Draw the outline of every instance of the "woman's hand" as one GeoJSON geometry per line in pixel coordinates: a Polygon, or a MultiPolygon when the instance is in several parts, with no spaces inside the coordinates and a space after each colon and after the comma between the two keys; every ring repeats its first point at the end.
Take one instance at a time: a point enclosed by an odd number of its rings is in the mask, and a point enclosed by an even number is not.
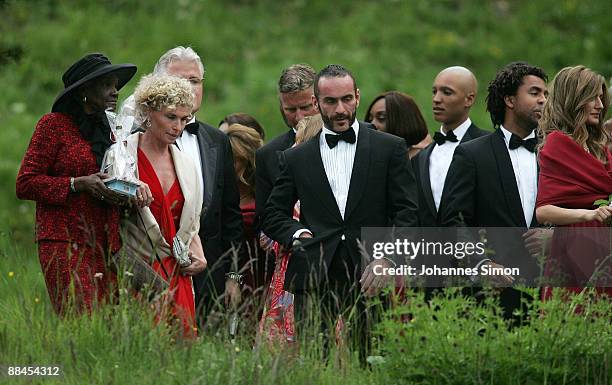
{"type": "Polygon", "coordinates": [[[113,205],[123,205],[128,204],[129,198],[112,190],[107,188],[103,181],[105,179],[109,178],[109,175],[104,173],[99,172],[91,175],[78,177],[74,178],[74,185],[76,192],[86,192],[95,198],[113,205]]]}
{"type": "Polygon", "coordinates": [[[603,223],[609,221],[612,217],[612,207],[608,206],[602,206],[598,208],[593,210],[588,210],[585,216],[585,221],[592,221],[594,220],[603,223]]]}
{"type": "Polygon", "coordinates": [[[608,206],[603,206],[596,209],[569,209],[551,205],[547,205],[536,208],[536,216],[539,223],[557,225],[568,225],[591,221],[598,221],[603,223],[612,219],[612,207],[608,206]]]}
{"type": "Polygon", "coordinates": [[[189,275],[193,276],[198,274],[204,270],[207,266],[207,261],[204,255],[204,253],[199,235],[196,234],[190,243],[189,248],[189,256],[192,262],[190,265],[180,269],[180,272],[185,275],[189,275]]]}
{"type": "Polygon", "coordinates": [[[145,182],[140,182],[140,186],[138,187],[136,193],[136,197],[132,201],[137,207],[141,208],[150,206],[154,199],[148,184],[144,183],[145,182]]]}
{"type": "Polygon", "coordinates": [[[189,266],[181,268],[180,272],[185,275],[193,276],[198,274],[204,270],[207,266],[207,262],[204,256],[198,257],[192,252],[190,250],[189,254],[188,254],[192,262],[189,266]]]}

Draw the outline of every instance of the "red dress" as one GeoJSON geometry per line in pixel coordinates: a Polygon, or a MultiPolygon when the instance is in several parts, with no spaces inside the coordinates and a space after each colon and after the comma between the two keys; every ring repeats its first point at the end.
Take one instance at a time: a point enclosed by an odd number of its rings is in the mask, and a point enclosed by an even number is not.
{"type": "MultiPolygon", "coordinates": [[[[539,156],[540,169],[536,207],[551,205],[572,209],[595,209],[593,203],[599,199],[607,199],[612,192],[612,155],[607,151],[607,164],[603,163],[587,152],[566,134],[557,131],[548,135],[544,146],[539,156]]],[[[545,268],[545,277],[563,278],[559,284],[568,288],[569,292],[580,292],[593,275],[596,266],[600,269],[611,269],[612,261],[606,258],[610,251],[609,240],[611,228],[597,221],[591,221],[564,226],[558,226],[554,232],[549,260],[545,268]]],[[[607,277],[607,281],[591,281],[588,285],[597,287],[598,292],[612,295],[612,288],[607,277]]],[[[551,288],[544,288],[543,299],[551,297],[551,288]]]]}
{"type": "Polygon", "coordinates": [[[86,176],[100,171],[88,141],[83,138],[72,117],[63,113],[51,113],[43,116],[37,125],[23,159],[16,182],[17,198],[36,201],[36,236],[40,261],[51,301],[56,312],[62,314],[70,308],[77,312],[90,311],[96,302],[106,302],[116,281],[115,274],[107,268],[106,258],[120,249],[119,224],[120,210],[84,192],[70,193],[70,177],[86,176]]]}
{"type": "MultiPolygon", "coordinates": [[[[278,242],[274,241],[261,232],[260,237],[260,243],[264,249],[275,254],[275,267],[267,293],[264,310],[259,323],[258,333],[261,341],[270,344],[296,343],[295,328],[294,303],[294,294],[284,290],[285,276],[291,253],[283,249],[278,242]]],[[[293,219],[299,220],[300,205],[298,200],[294,207],[293,219]]]]}
{"type": "MultiPolygon", "coordinates": [[[[195,306],[193,286],[191,277],[179,273],[180,267],[173,255],[165,256],[160,255],[165,271],[153,255],[152,267],[163,277],[167,280],[166,271],[170,276],[170,283],[169,292],[163,301],[160,318],[180,320],[183,330],[183,334],[188,337],[195,336],[197,332],[195,320],[195,306]]],[[[139,179],[148,184],[154,199],[149,208],[157,222],[164,238],[168,244],[172,245],[180,222],[184,198],[177,178],[166,194],[165,194],[153,167],[143,152],[138,148],[138,167],[139,179]]]]}

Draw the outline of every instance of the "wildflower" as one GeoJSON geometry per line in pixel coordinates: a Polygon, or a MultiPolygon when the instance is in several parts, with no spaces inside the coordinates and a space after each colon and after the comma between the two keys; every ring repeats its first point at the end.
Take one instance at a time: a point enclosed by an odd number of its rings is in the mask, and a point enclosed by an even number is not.
{"type": "Polygon", "coordinates": [[[8,277],[11,278],[14,276],[14,272],[12,271],[11,270],[8,274],[8,277]]]}
{"type": "Polygon", "coordinates": [[[129,271],[125,271],[125,275],[129,277],[133,277],[135,275],[129,271]]]}
{"type": "Polygon", "coordinates": [[[95,274],[94,273],[94,277],[100,279],[103,277],[103,273],[99,272],[95,274]]]}
{"type": "Polygon", "coordinates": [[[37,297],[34,299],[35,303],[39,303],[40,301],[41,300],[37,297]]]}
{"type": "Polygon", "coordinates": [[[236,345],[235,350],[236,352],[240,352],[240,348],[237,346],[236,345]]]}

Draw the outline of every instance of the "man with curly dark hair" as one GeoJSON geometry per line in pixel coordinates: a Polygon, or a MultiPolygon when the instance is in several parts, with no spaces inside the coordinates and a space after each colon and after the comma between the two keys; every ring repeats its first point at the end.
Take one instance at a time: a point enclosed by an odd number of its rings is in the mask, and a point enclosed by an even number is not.
{"type": "MultiPolygon", "coordinates": [[[[537,142],[535,133],[548,93],[546,85],[547,77],[542,69],[523,62],[515,62],[509,64],[499,71],[488,87],[487,106],[495,131],[490,134],[457,146],[448,174],[440,208],[442,226],[495,227],[517,228],[516,234],[510,230],[487,235],[489,244],[496,252],[495,256],[478,258],[467,262],[480,271],[482,267],[521,267],[521,276],[516,278],[508,275],[488,276],[491,283],[507,287],[523,279],[530,279],[536,273],[535,262],[530,256],[541,251],[541,231],[535,228],[537,223],[534,213],[537,190],[538,167],[535,150],[537,142]]],[[[521,292],[508,288],[501,293],[501,302],[506,317],[511,318],[513,311],[521,306],[521,292]]]]}
{"type": "MultiPolygon", "coordinates": [[[[506,98],[517,98],[517,92],[525,80],[537,80],[532,77],[539,78],[543,82],[547,82],[547,76],[541,68],[530,65],[524,62],[515,62],[509,64],[496,74],[496,78],[488,85],[488,95],[486,99],[487,107],[487,111],[489,111],[494,128],[498,128],[503,125],[506,117],[506,107],[514,111],[514,106],[508,106],[506,102],[506,98]]],[[[542,106],[537,105],[526,117],[525,126],[528,131],[523,133],[528,134],[536,128],[542,112],[542,106]]],[[[509,130],[515,128],[513,124],[509,124],[505,126],[509,130]]],[[[521,131],[523,127],[515,127],[521,131]]]]}

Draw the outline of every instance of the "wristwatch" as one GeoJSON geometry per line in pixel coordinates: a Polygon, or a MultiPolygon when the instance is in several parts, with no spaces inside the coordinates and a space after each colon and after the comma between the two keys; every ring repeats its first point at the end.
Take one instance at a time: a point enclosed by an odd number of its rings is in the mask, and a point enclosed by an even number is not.
{"type": "Polygon", "coordinates": [[[225,274],[226,279],[231,279],[235,281],[239,284],[242,285],[243,283],[243,275],[236,272],[230,272],[225,274]]]}

